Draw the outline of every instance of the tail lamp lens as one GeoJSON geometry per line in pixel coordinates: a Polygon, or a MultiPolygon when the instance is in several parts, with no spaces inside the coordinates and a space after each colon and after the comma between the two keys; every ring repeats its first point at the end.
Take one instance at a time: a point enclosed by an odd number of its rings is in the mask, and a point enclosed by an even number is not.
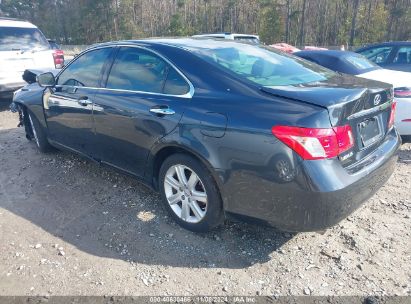
{"type": "Polygon", "coordinates": [[[391,129],[393,127],[395,119],[396,105],[397,105],[396,101],[393,101],[392,105],[391,106],[391,110],[388,123],[388,129],[391,129]]]}
{"type": "Polygon", "coordinates": [[[304,159],[307,160],[312,160],[329,158],[333,158],[352,148],[354,145],[354,140],[352,130],[349,125],[348,125],[331,128],[306,128],[286,126],[276,126],[272,127],[272,133],[281,141],[292,149],[304,159]]]}
{"type": "Polygon", "coordinates": [[[57,69],[63,68],[64,64],[64,52],[61,50],[55,50],[53,54],[53,57],[56,70],[57,69]]]}

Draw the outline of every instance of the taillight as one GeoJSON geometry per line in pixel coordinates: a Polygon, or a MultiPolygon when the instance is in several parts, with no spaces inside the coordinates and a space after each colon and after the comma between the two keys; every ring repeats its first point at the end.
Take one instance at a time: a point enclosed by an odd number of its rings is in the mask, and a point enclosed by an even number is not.
{"type": "Polygon", "coordinates": [[[411,88],[407,87],[401,87],[399,88],[395,88],[394,91],[394,97],[399,98],[406,98],[411,97],[411,88]]]}
{"type": "Polygon", "coordinates": [[[54,50],[53,55],[54,62],[55,66],[56,69],[60,69],[63,68],[64,64],[64,51],[60,50],[54,50]]]}
{"type": "Polygon", "coordinates": [[[352,128],[348,125],[331,128],[308,128],[284,126],[276,126],[272,127],[272,134],[292,149],[304,159],[309,160],[332,158],[336,157],[354,146],[354,142],[352,128]]]}
{"type": "Polygon", "coordinates": [[[388,123],[388,129],[391,129],[393,127],[395,119],[396,105],[397,105],[396,101],[393,101],[391,105],[391,110],[388,123]]]}

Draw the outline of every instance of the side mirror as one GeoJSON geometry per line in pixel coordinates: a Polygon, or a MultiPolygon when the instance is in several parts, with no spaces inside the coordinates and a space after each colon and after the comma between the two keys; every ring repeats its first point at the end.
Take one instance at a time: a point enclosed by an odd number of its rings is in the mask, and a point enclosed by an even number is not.
{"type": "Polygon", "coordinates": [[[42,87],[51,87],[55,86],[56,80],[52,72],[47,72],[37,76],[37,80],[38,84],[42,87]]]}

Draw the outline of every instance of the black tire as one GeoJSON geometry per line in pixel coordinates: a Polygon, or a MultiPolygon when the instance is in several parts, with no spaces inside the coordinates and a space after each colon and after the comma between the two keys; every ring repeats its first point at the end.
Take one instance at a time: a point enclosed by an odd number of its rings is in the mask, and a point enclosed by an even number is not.
{"type": "Polygon", "coordinates": [[[46,133],[44,129],[39,122],[35,115],[27,111],[26,110],[27,120],[27,126],[26,130],[28,131],[27,138],[31,140],[33,140],[40,152],[45,153],[52,151],[53,151],[53,148],[49,143],[47,139],[46,133]]]}
{"type": "MultiPolygon", "coordinates": [[[[159,176],[159,189],[164,203],[171,216],[179,225],[188,230],[195,232],[207,232],[218,226],[223,222],[224,218],[223,206],[219,190],[212,176],[207,168],[201,162],[187,154],[174,154],[167,158],[163,163],[160,169],[159,176]],[[166,196],[165,182],[167,171],[175,165],[182,165],[187,167],[192,170],[199,178],[203,186],[207,196],[207,206],[204,217],[197,223],[191,223],[182,219],[174,212],[169,203],[166,196]]],[[[189,212],[193,212],[191,208],[189,212]]]]}

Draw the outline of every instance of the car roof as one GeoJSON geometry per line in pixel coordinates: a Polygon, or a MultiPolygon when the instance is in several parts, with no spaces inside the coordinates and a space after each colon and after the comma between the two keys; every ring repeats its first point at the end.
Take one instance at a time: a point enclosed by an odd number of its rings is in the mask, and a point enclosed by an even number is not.
{"type": "Polygon", "coordinates": [[[8,27],[27,28],[37,28],[36,26],[29,22],[16,19],[8,18],[4,18],[0,17],[0,27],[8,27]]]}
{"type": "Polygon", "coordinates": [[[304,50],[296,52],[295,52],[292,54],[301,55],[312,55],[312,57],[315,57],[315,55],[319,55],[324,56],[339,58],[345,57],[349,55],[359,56],[358,55],[358,54],[354,52],[337,50],[304,50]]]}
{"type": "Polygon", "coordinates": [[[390,41],[392,42],[387,42],[371,44],[367,45],[357,49],[356,51],[364,50],[367,49],[375,47],[393,46],[404,45],[411,45],[411,41],[390,41]]]}
{"type": "Polygon", "coordinates": [[[203,49],[208,46],[209,47],[221,48],[224,43],[226,47],[234,46],[238,46],[238,44],[245,44],[243,42],[232,40],[224,39],[226,40],[216,40],[212,38],[208,37],[189,37],[185,38],[155,38],[136,40],[115,41],[111,42],[96,44],[89,48],[93,48],[105,46],[128,45],[144,46],[149,47],[162,46],[166,46],[179,48],[187,50],[196,50],[203,49]]]}
{"type": "Polygon", "coordinates": [[[197,37],[201,38],[202,37],[215,37],[219,38],[227,36],[243,37],[247,37],[252,38],[259,39],[259,37],[258,35],[248,34],[227,33],[213,33],[209,34],[201,34],[192,36],[195,38],[197,37]]]}

